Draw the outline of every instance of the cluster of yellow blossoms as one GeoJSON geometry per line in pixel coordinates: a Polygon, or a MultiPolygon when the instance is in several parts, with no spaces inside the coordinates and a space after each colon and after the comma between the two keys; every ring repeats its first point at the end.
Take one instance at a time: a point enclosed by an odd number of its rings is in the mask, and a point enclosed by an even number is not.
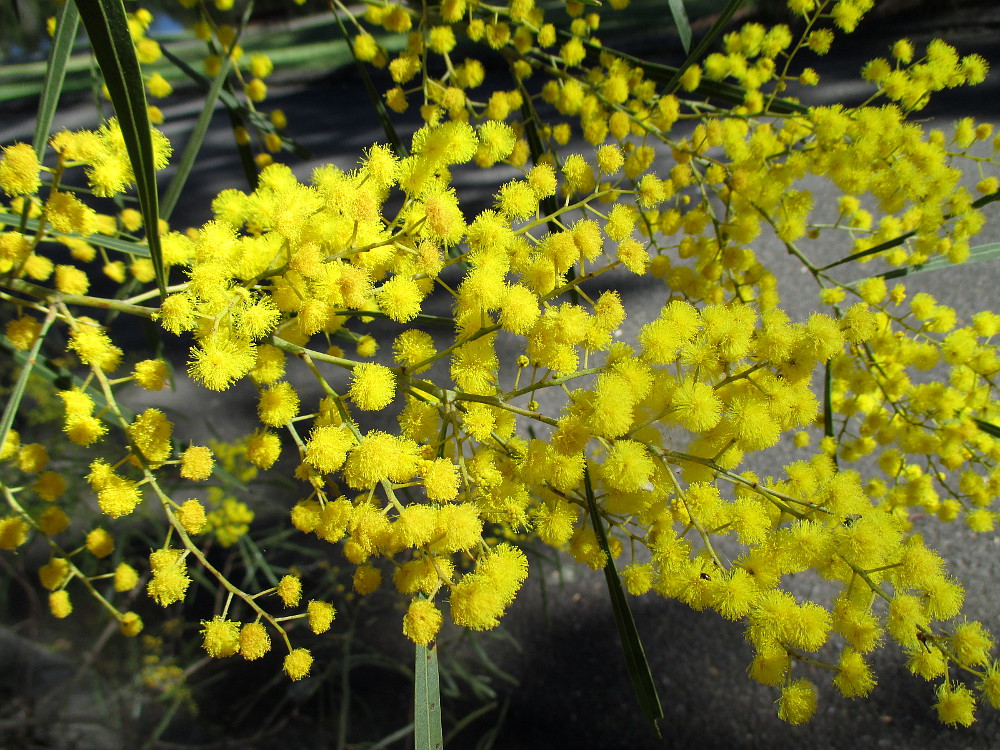
{"type": "MultiPolygon", "coordinates": [[[[784,97],[790,84],[815,85],[813,69],[791,74],[797,54],[826,54],[837,30],[852,31],[871,0],[790,0],[808,30],[797,40],[788,27],[750,24],[726,36],[721,50],[663,80],[663,70],[605,48],[596,37],[602,13],[572,0],[559,30],[531,0],[496,7],[446,0],[431,7],[371,4],[355,25],[354,54],[392,77],[384,100],[399,113],[418,100],[423,121],[404,154],[373,144],[353,170],[318,167],[307,183],[265,158],[253,191],[223,190],[212,203],[214,219],[183,234],[161,226],[164,265],[174,269],[169,295],[153,308],[152,266],[141,244],[123,262],[109,257],[141,227],[136,211],[103,216],[62,183],[79,166],[96,196],[119,194],[132,177],[116,125],[53,137],[57,166],[42,168],[30,146],[11,145],[0,163],[3,220],[18,227],[0,235],[6,346],[34,357],[60,327],[84,377],[61,391],[68,440],[99,453],[85,475],[100,514],[117,520],[157,503],[169,529],[148,562],[147,594],[164,607],[186,598],[192,558],[229,593],[225,610],[203,624],[204,649],[213,657],[260,658],[276,633],[286,646],[285,670],[294,680],[308,674],[313,655],[290,642],[287,623],[302,618],[316,634],[331,628],[333,605],[312,599],[299,615],[277,617],[268,604],[301,609],[302,581],[291,573],[263,592],[243,592],[211,564],[199,539],[231,544],[247,531],[254,515],[234,498],[174,499],[216,475],[215,456],[245,456],[252,472],[289,459],[304,490],[289,519],[295,528],[337,546],[354,567],[353,588],[362,597],[391,584],[409,600],[402,631],[420,646],[435,641],[447,610],[453,624],[476,630],[495,628],[529,573],[523,540],[534,537],[596,570],[622,556],[621,578],[630,594],[656,593],[746,624],[754,680],[782,688],[778,715],[793,724],[807,720],[816,708],[816,687],[793,672],[795,662],[826,665],[844,696],[865,696],[876,683],[866,658],[889,637],[906,650],[913,673],[939,682],[937,709],[946,723],[970,724],[977,699],[958,673],[972,674],[985,701],[1000,707],[1000,665],[991,657],[992,639],[979,623],[958,620],[964,590],[910,526],[916,511],[992,531],[1000,477],[996,397],[998,314],[983,311],[962,327],[953,309],[877,274],[851,284],[834,274],[846,261],[878,259],[897,267],[967,259],[986,205],[999,196],[997,178],[982,176],[974,197],[956,164],[981,142],[993,148],[978,164],[995,166],[1000,143],[988,126],[962,120],[951,137],[906,120],[936,90],[983,81],[987,63],[934,41],[922,57],[904,40],[863,72],[878,87],[865,107],[806,107],[784,97]],[[132,361],[82,308],[150,317],[175,336],[191,337],[188,377],[216,392],[247,381],[257,389],[259,426],[236,448],[188,445],[158,408],[131,415],[115,396],[126,383],[159,391],[171,376],[163,358],[132,361]],[[773,234],[816,280],[825,312],[794,322],[781,307],[777,281],[752,248],[763,233],[773,234]],[[664,305],[631,342],[619,338],[627,300],[594,280],[636,275],[664,285],[664,305]],[[470,163],[516,167],[519,176],[498,185],[493,205],[471,217],[462,210],[451,175],[470,163]],[[461,37],[506,54],[513,88],[475,96],[485,77],[482,61],[453,59],[461,37]],[[757,476],[753,458],[785,438],[807,449],[812,427],[824,433],[818,451],[786,466],[782,477],[757,476]],[[809,570],[838,584],[830,604],[801,600],[787,590],[790,577],[809,570]],[[832,221],[815,210],[807,179],[823,176],[843,193],[832,221]],[[87,297],[96,262],[127,291],[116,299],[87,297]],[[819,235],[842,247],[844,259],[822,266],[807,251],[819,235]],[[837,465],[874,455],[884,477],[868,480],[837,465]],[[364,24],[408,37],[394,58],[364,24]],[[395,408],[399,429],[371,428],[368,413],[395,408]],[[431,295],[450,297],[448,317],[424,312],[431,295]],[[581,153],[566,148],[575,128],[592,147],[581,153]],[[59,242],[75,261],[58,266],[50,257],[59,242]],[[915,374],[950,366],[948,383],[915,374]],[[303,371],[315,377],[315,389],[291,383],[303,371]],[[392,336],[392,356],[378,353],[379,337],[392,336]],[[556,413],[541,412],[542,395],[561,404],[556,413]],[[521,355],[502,364],[499,349],[521,355]]],[[[11,513],[0,520],[0,549],[16,549],[37,533],[47,538],[53,559],[39,571],[56,617],[71,613],[67,584],[78,582],[103,602],[131,636],[143,627],[138,615],[118,610],[101,580],[120,593],[138,586],[139,573],[123,560],[110,572],[91,574],[81,555],[113,559],[115,520],[94,523],[43,446],[25,441],[4,421],[2,488],[11,513]],[[68,545],[89,524],[83,548],[68,545]]],[[[135,15],[139,53],[154,55],[144,16],[135,15]]],[[[247,95],[271,66],[251,59],[247,95]]],[[[232,49],[232,35],[214,27],[223,49],[232,49]]],[[[157,136],[157,157],[165,163],[169,145],[157,136]]]]}

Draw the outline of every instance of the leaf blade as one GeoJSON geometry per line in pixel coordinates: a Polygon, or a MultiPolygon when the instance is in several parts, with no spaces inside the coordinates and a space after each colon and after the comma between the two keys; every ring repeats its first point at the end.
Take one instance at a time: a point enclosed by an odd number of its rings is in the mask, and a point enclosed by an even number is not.
{"type": "Polygon", "coordinates": [[[683,0],[668,0],[668,5],[676,28],[683,48],[686,54],[690,52],[692,33],[690,22],[685,9],[683,0]]]}
{"type": "Polygon", "coordinates": [[[153,157],[152,137],[142,76],[135,50],[128,28],[125,10],[122,0],[74,0],[78,8],[112,101],[135,178],[140,208],[145,228],[150,257],[161,296],[166,297],[166,279],[159,234],[159,218],[157,188],[153,157]]]}
{"type": "Polygon", "coordinates": [[[631,681],[636,691],[640,707],[659,739],[661,735],[657,721],[663,718],[663,712],[649,665],[644,652],[633,617],[612,556],[606,532],[600,519],[588,467],[585,467],[584,478],[588,508],[599,544],[607,559],[604,570],[616,624],[631,681]]]}
{"type": "Polygon", "coordinates": [[[414,716],[414,743],[416,750],[443,750],[444,745],[441,715],[440,687],[436,645],[431,647],[415,645],[414,716]]]}
{"type": "Polygon", "coordinates": [[[76,4],[69,2],[62,7],[58,17],[55,37],[53,41],[40,96],[40,101],[33,138],[33,147],[41,161],[43,157],[57,106],[66,76],[67,66],[80,24],[80,16],[76,4]]]}

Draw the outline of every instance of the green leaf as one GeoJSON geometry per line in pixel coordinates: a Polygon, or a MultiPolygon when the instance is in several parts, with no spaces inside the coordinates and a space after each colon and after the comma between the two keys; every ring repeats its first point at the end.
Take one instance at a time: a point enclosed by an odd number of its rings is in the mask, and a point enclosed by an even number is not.
{"type": "Polygon", "coordinates": [[[981,419],[973,418],[973,420],[979,428],[982,431],[996,438],[1000,438],[1000,427],[981,419]]]}
{"type": "MultiPolygon", "coordinates": [[[[198,119],[188,138],[172,179],[161,201],[160,210],[162,218],[168,221],[187,181],[210,125],[216,104],[218,102],[232,65],[232,55],[224,55],[220,70],[213,80],[205,97],[205,101],[198,119]]],[[[247,5],[232,44],[236,45],[251,15],[253,6],[252,2],[247,5]]]]}
{"type": "Polygon", "coordinates": [[[65,81],[67,64],[79,29],[80,16],[76,5],[68,1],[62,8],[57,19],[56,32],[47,64],[45,77],[42,88],[33,141],[33,146],[40,160],[43,159],[55,112],[65,81]]]}
{"type": "Polygon", "coordinates": [[[636,691],[640,706],[658,738],[662,736],[656,721],[663,718],[663,711],[634,620],[612,556],[606,532],[600,518],[588,468],[585,467],[584,478],[588,509],[599,544],[607,559],[604,569],[613,611],[630,678],[636,691]]]}
{"type": "Polygon", "coordinates": [[[348,32],[339,13],[334,11],[335,19],[360,73],[370,100],[377,113],[383,129],[396,155],[401,158],[408,156],[408,151],[399,136],[392,122],[382,97],[373,82],[364,63],[356,57],[353,46],[348,32]]]}
{"type": "Polygon", "coordinates": [[[692,34],[690,23],[684,5],[683,0],[668,0],[669,8],[683,48],[686,53],[690,53],[690,49],[692,34]]]}
{"type": "Polygon", "coordinates": [[[745,2],[745,0],[730,0],[726,6],[720,13],[709,30],[692,52],[685,47],[688,56],[682,65],[671,78],[668,85],[668,91],[672,91],[678,83],[681,75],[693,64],[699,62],[716,39],[728,26],[730,19],[745,2]]]}
{"type": "MultiPolygon", "coordinates": [[[[891,270],[877,275],[887,280],[893,279],[915,274],[938,271],[945,269],[959,267],[969,264],[1000,260],[1000,243],[990,243],[971,248],[968,259],[961,263],[954,263],[942,256],[936,256],[921,264],[916,264],[891,270]]],[[[848,284],[852,287],[855,287],[866,279],[861,279],[848,284]]]]}
{"type": "Polygon", "coordinates": [[[26,353],[18,352],[23,355],[19,377],[8,397],[8,401],[0,418],[0,447],[3,446],[11,429],[32,372],[37,360],[41,347],[50,327],[56,318],[54,306],[48,314],[30,351],[26,353]]]}
{"type": "MultiPolygon", "coordinates": [[[[81,239],[93,245],[135,256],[146,257],[150,255],[148,248],[144,245],[126,240],[96,234],[86,236],[73,233],[66,233],[54,231],[50,226],[46,225],[45,231],[48,236],[81,239]]],[[[23,221],[19,216],[0,211],[0,225],[17,226],[23,221]]],[[[23,222],[26,229],[37,232],[40,226],[37,219],[28,219],[23,222]]]]}
{"type": "Polygon", "coordinates": [[[122,0],[75,0],[111,98],[136,180],[140,209],[145,227],[148,247],[159,291],[162,297],[166,297],[166,277],[160,244],[157,187],[153,159],[152,137],[142,76],[129,30],[122,0]]]}
{"type": "Polygon", "coordinates": [[[444,746],[442,725],[439,677],[436,645],[430,648],[416,644],[415,651],[414,713],[414,745],[417,750],[443,750],[444,746]]]}

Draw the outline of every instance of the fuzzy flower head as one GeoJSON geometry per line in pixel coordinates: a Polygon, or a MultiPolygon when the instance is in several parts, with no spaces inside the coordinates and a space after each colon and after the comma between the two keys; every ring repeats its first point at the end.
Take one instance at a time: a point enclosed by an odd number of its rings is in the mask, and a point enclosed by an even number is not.
{"type": "Polygon", "coordinates": [[[0,188],[11,197],[21,195],[33,195],[38,191],[41,185],[40,178],[40,165],[37,154],[29,144],[17,143],[3,149],[3,158],[0,162],[0,188]]]}

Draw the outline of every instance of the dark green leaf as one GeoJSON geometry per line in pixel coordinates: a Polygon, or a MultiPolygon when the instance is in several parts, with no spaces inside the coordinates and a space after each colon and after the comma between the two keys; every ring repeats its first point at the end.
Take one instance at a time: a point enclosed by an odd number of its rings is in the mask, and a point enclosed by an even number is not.
{"type": "Polygon", "coordinates": [[[77,7],[73,2],[68,2],[62,7],[57,20],[56,31],[49,57],[41,94],[33,141],[33,146],[40,160],[43,158],[57,104],[61,94],[66,74],[66,68],[79,27],[80,17],[77,7]]]}
{"type": "Polygon", "coordinates": [[[123,0],[75,0],[110,95],[133,170],[152,264],[161,296],[166,296],[166,279],[160,243],[157,188],[153,159],[152,139],[142,75],[128,27],[123,0]]]}
{"type": "Polygon", "coordinates": [[[414,713],[414,745],[417,750],[444,750],[441,714],[440,692],[436,645],[429,648],[421,645],[415,645],[414,713]]]}
{"type": "Polygon", "coordinates": [[[973,420],[979,428],[982,431],[996,438],[1000,438],[1000,427],[984,420],[974,418],[973,420]]]}
{"type": "MultiPolygon", "coordinates": [[[[891,270],[877,275],[889,280],[919,273],[938,271],[949,268],[953,268],[974,263],[993,261],[1000,259],[1000,243],[991,243],[971,248],[969,256],[963,263],[953,263],[945,257],[937,256],[924,263],[907,266],[891,270]]],[[[856,287],[863,279],[851,282],[850,286],[856,287]]]]}
{"type": "Polygon", "coordinates": [[[723,30],[727,28],[730,20],[739,8],[744,4],[746,0],[730,0],[726,6],[720,13],[709,30],[699,42],[693,51],[689,51],[685,48],[688,55],[683,64],[669,80],[668,90],[674,89],[684,71],[693,64],[698,63],[723,30]]]}
{"type": "Polygon", "coordinates": [[[589,468],[585,467],[584,478],[588,509],[599,544],[607,559],[604,569],[613,611],[630,678],[637,694],[641,709],[658,737],[662,737],[657,722],[663,716],[663,711],[634,620],[612,556],[606,532],[601,521],[589,473],[589,468]]]}
{"type": "Polygon", "coordinates": [[[376,111],[384,131],[394,151],[398,157],[408,157],[408,151],[402,141],[394,127],[383,99],[371,78],[364,62],[358,59],[354,53],[354,48],[347,30],[339,13],[334,13],[339,28],[354,59],[371,102],[376,111]]]}
{"type": "MultiPolygon", "coordinates": [[[[213,116],[214,110],[232,66],[232,55],[224,55],[219,73],[215,76],[206,94],[202,110],[196,123],[189,136],[173,177],[161,201],[160,210],[162,218],[168,220],[174,209],[199,153],[213,116]]],[[[244,28],[249,19],[254,3],[248,3],[233,43],[237,44],[244,28]]]]}
{"type": "MultiPolygon", "coordinates": [[[[52,236],[84,240],[90,244],[135,256],[149,257],[149,251],[147,247],[138,243],[102,235],[92,235],[84,236],[73,233],[65,233],[54,231],[50,226],[46,226],[45,233],[52,236]]],[[[0,211],[0,225],[16,226],[21,223],[21,218],[15,215],[0,211]]],[[[39,226],[37,219],[27,219],[24,223],[24,228],[38,232],[39,226]]]]}
{"type": "Polygon", "coordinates": [[[684,5],[683,0],[668,0],[669,8],[683,48],[686,53],[690,53],[690,48],[692,33],[690,23],[684,5]]]}

